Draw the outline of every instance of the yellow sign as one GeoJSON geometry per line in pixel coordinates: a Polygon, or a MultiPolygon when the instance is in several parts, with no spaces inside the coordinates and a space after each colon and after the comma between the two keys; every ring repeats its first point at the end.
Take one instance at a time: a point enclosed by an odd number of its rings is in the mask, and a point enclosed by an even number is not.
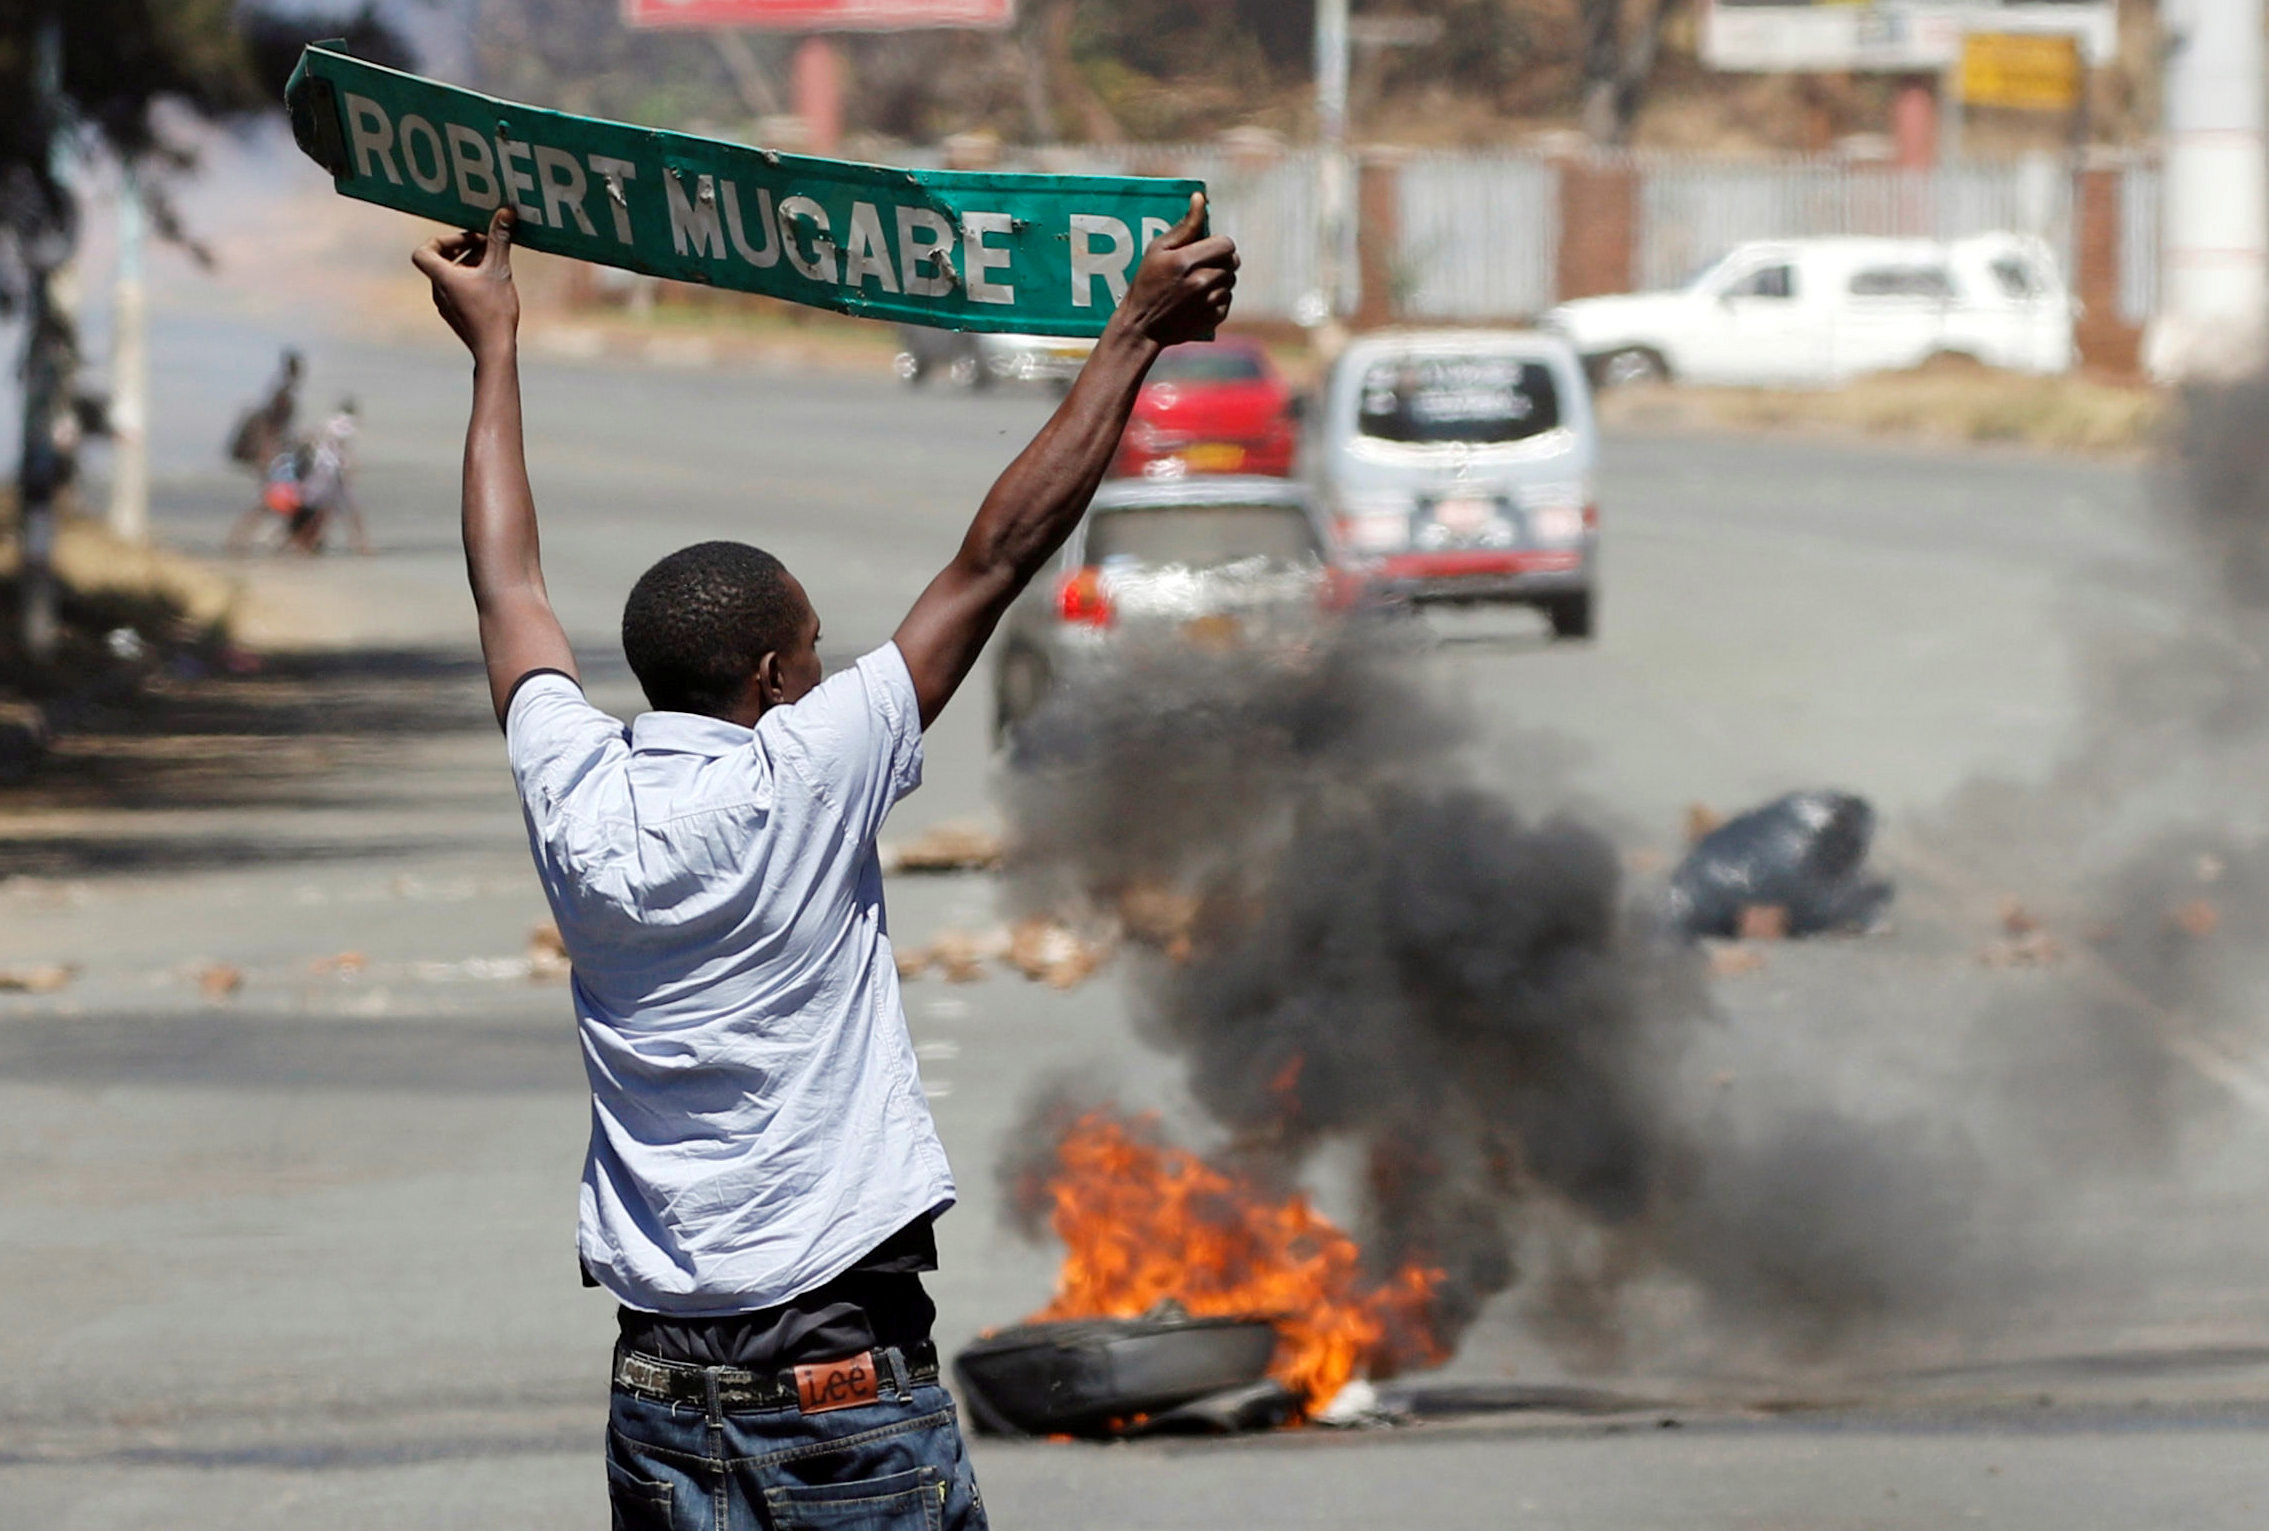
{"type": "Polygon", "coordinates": [[[2082,79],[2078,42],[2074,37],[2037,34],[1970,32],[1963,37],[1958,76],[1960,98],[1967,104],[2047,111],[2069,111],[2076,103],[2082,79]]]}

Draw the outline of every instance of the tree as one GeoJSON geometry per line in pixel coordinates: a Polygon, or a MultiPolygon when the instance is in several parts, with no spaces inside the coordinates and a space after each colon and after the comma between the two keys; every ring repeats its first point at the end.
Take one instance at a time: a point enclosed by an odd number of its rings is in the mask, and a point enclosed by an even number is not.
{"type": "Polygon", "coordinates": [[[163,135],[154,110],[167,101],[209,118],[238,117],[281,105],[276,64],[309,38],[353,34],[375,56],[398,62],[404,52],[368,8],[353,16],[272,15],[228,0],[0,0],[0,315],[22,312],[25,322],[23,439],[18,478],[19,610],[24,657],[35,665],[47,659],[55,640],[54,593],[46,559],[55,497],[71,476],[79,415],[72,396],[78,349],[71,314],[58,297],[55,278],[74,250],[80,216],[69,167],[86,152],[105,153],[136,170],[160,237],[184,237],[165,193],[170,181],[194,168],[193,154],[163,135]]]}
{"type": "Polygon", "coordinates": [[[1621,146],[1627,142],[1647,84],[1654,70],[1666,24],[1677,0],[1578,0],[1582,35],[1582,127],[1595,144],[1621,146]]]}

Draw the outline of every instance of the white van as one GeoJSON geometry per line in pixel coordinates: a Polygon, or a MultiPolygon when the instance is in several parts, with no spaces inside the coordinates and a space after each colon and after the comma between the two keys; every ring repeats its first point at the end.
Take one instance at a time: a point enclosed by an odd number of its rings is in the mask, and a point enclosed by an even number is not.
{"type": "Polygon", "coordinates": [[[2027,235],[1989,234],[1948,242],[1845,237],[1744,243],[1679,290],[1572,300],[1546,314],[1543,326],[1572,344],[1598,386],[1669,380],[1738,385],[1815,386],[1837,383],[1866,373],[1911,368],[1937,356],[1957,356],[2013,371],[2044,374],[2067,372],[2074,362],[2074,304],[2045,242],[2027,235]]]}
{"type": "Polygon", "coordinates": [[[1332,532],[1335,561],[1381,597],[1419,602],[1513,602],[1539,607],[1559,638],[1588,638],[1593,634],[1598,510],[1595,495],[1597,438],[1584,371],[1565,342],[1532,331],[1389,332],[1360,337],[1335,360],[1305,447],[1303,474],[1312,480],[1332,532]]]}

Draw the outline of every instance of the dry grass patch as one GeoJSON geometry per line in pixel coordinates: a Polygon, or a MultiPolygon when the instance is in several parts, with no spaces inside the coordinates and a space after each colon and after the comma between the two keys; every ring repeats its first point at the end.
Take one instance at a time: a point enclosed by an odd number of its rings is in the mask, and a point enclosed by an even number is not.
{"type": "Polygon", "coordinates": [[[1928,366],[1908,372],[1874,375],[1835,389],[1795,390],[1671,387],[1610,390],[1599,395],[1600,419],[1611,427],[1665,430],[1793,431],[1947,444],[2009,444],[2043,451],[2132,456],[2152,449],[2170,413],[2173,397],[2145,386],[2082,376],[2030,377],[1961,363],[1928,366]]]}

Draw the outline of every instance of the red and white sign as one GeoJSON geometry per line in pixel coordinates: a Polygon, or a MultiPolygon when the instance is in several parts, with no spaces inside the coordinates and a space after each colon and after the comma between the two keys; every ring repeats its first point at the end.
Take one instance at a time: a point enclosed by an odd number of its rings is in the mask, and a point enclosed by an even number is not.
{"type": "Polygon", "coordinates": [[[1014,0],[622,0],[625,23],[634,28],[744,28],[807,32],[899,30],[925,28],[1000,28],[1013,21],[1014,0]]]}

